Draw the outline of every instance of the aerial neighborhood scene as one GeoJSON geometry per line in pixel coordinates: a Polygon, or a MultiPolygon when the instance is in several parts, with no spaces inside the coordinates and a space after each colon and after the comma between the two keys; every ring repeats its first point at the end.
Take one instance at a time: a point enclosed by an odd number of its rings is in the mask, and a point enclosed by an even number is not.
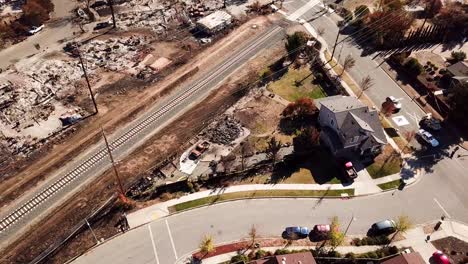
{"type": "Polygon", "coordinates": [[[464,0],[0,0],[0,264],[130,264],[191,264],[468,264],[468,2],[464,0]]]}

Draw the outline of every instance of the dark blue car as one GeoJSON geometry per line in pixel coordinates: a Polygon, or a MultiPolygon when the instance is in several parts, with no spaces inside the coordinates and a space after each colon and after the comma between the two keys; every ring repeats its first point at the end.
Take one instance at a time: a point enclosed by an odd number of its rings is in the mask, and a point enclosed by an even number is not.
{"type": "Polygon", "coordinates": [[[305,238],[309,236],[310,230],[306,227],[294,226],[296,227],[288,227],[285,229],[285,233],[288,238],[292,239],[305,238]]]}

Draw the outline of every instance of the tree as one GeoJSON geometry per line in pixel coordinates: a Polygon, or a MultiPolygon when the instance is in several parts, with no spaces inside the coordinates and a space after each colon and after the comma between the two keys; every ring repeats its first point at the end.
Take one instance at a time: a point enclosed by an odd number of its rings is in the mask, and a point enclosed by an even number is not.
{"type": "Polygon", "coordinates": [[[449,2],[440,11],[438,15],[436,15],[432,21],[434,24],[445,28],[446,37],[449,39],[461,39],[465,37],[468,30],[467,23],[468,25],[468,13],[464,7],[460,4],[456,2],[449,2]]]}
{"type": "Polygon", "coordinates": [[[426,4],[424,12],[425,13],[425,17],[430,18],[432,18],[439,13],[443,6],[441,0],[425,0],[426,4]]]}
{"type": "Polygon", "coordinates": [[[395,227],[396,231],[390,240],[389,244],[391,244],[396,236],[400,233],[405,233],[414,226],[413,225],[413,224],[409,217],[405,215],[400,215],[395,223],[395,227]]]}
{"type": "Polygon", "coordinates": [[[394,103],[389,100],[388,100],[383,103],[382,102],[381,112],[384,116],[388,117],[392,115],[396,108],[394,104],[394,103]]]}
{"type": "Polygon", "coordinates": [[[253,148],[250,142],[248,141],[244,141],[246,142],[241,142],[240,145],[241,163],[241,167],[243,171],[245,168],[245,157],[253,154],[253,148]]]}
{"type": "Polygon", "coordinates": [[[233,163],[234,164],[236,157],[234,154],[231,153],[225,156],[221,156],[220,161],[220,162],[224,169],[224,173],[228,173],[232,167],[233,163]]]}
{"type": "Polygon", "coordinates": [[[215,250],[213,237],[209,235],[206,235],[202,240],[200,243],[199,248],[201,254],[203,254],[203,255],[202,259],[204,257],[215,250]]]}
{"type": "Polygon", "coordinates": [[[453,119],[459,127],[464,129],[468,129],[468,122],[466,122],[466,118],[468,115],[468,84],[463,85],[458,85],[453,87],[452,92],[453,91],[449,98],[449,102],[451,109],[449,114],[449,118],[453,119]]]}
{"type": "Polygon", "coordinates": [[[361,91],[359,95],[359,99],[361,97],[364,92],[365,91],[371,88],[374,84],[374,82],[372,78],[368,75],[362,79],[360,83],[361,91]]]}
{"type": "Polygon", "coordinates": [[[294,149],[295,152],[309,152],[314,149],[314,147],[318,146],[320,143],[320,133],[317,128],[313,127],[308,127],[303,129],[302,129],[299,135],[298,135],[293,139],[294,149]]]}
{"type": "Polygon", "coordinates": [[[251,241],[251,245],[252,247],[255,243],[258,235],[257,232],[257,230],[255,226],[256,225],[252,225],[250,229],[248,234],[251,241]]]}
{"type": "Polygon", "coordinates": [[[355,19],[359,19],[364,18],[370,14],[370,12],[369,8],[365,5],[361,5],[357,7],[356,8],[354,12],[355,18],[355,19]]]}
{"type": "Polygon", "coordinates": [[[314,116],[318,113],[318,109],[315,104],[312,98],[301,98],[291,103],[283,110],[282,115],[287,118],[296,119],[303,121],[305,119],[309,117],[314,116]]]}
{"type": "Polygon", "coordinates": [[[373,36],[374,43],[381,46],[391,41],[395,38],[399,38],[409,29],[413,22],[414,18],[408,15],[403,15],[399,12],[387,11],[378,11],[369,15],[364,24],[367,30],[366,36],[373,36]],[[385,24],[380,22],[385,19],[385,24]]]}
{"type": "Polygon", "coordinates": [[[299,31],[296,32],[290,35],[287,35],[285,46],[287,52],[291,60],[295,60],[295,59],[302,49],[306,44],[308,40],[308,36],[305,32],[299,31]]]}
{"type": "Polygon", "coordinates": [[[268,145],[266,151],[267,158],[271,160],[273,167],[274,167],[278,158],[278,154],[281,148],[281,142],[276,140],[277,139],[273,136],[268,143],[268,145]]]}
{"type": "Polygon", "coordinates": [[[344,74],[344,72],[350,69],[354,66],[356,62],[354,58],[350,55],[347,55],[343,64],[343,70],[340,75],[340,76],[344,74]]]}
{"type": "Polygon", "coordinates": [[[464,61],[466,58],[466,53],[462,51],[452,51],[451,54],[451,59],[452,63],[456,63],[462,61],[464,61]]]}
{"type": "Polygon", "coordinates": [[[403,9],[404,5],[403,1],[397,0],[381,0],[381,2],[380,2],[382,6],[381,6],[384,11],[388,12],[392,12],[397,13],[394,11],[399,11],[403,9]]]}
{"type": "Polygon", "coordinates": [[[340,224],[339,220],[337,216],[333,216],[331,220],[330,230],[329,239],[329,244],[331,248],[330,252],[331,251],[333,251],[339,246],[343,243],[345,237],[344,233],[340,230],[340,224]]]}
{"type": "Polygon", "coordinates": [[[423,66],[420,64],[418,60],[414,58],[410,58],[404,65],[404,66],[408,71],[409,73],[414,75],[417,76],[421,74],[424,70],[423,66]]]}

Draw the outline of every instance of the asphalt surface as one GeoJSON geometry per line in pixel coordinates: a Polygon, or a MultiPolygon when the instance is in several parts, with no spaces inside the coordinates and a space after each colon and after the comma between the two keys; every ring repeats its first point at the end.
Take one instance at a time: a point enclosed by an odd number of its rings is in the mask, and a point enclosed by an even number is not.
{"type": "MultiPolygon", "coordinates": [[[[149,110],[110,137],[110,144],[115,158],[120,159],[131,153],[135,149],[163,127],[208,95],[214,88],[218,87],[221,81],[233,74],[236,70],[262,50],[283,39],[285,30],[277,26],[271,26],[255,38],[248,41],[225,60],[211,69],[206,75],[186,87],[179,87],[172,96],[154,106],[149,110]]],[[[62,168],[46,182],[41,185],[37,190],[26,195],[15,201],[15,206],[3,211],[0,217],[0,238],[3,247],[10,239],[16,237],[18,233],[43,217],[53,208],[68,198],[84,184],[103,173],[111,165],[107,155],[102,155],[105,145],[101,142],[86,151],[81,155],[62,168]],[[62,182],[66,179],[68,184],[56,191],[51,185],[62,182]],[[9,218],[16,219],[10,222],[9,218]]]]}
{"type": "MultiPolygon", "coordinates": [[[[256,226],[262,237],[280,236],[285,227],[297,225],[312,226],[316,224],[327,223],[332,216],[338,216],[345,226],[352,220],[348,234],[364,234],[375,221],[396,217],[402,214],[408,215],[415,225],[439,219],[442,215],[463,222],[468,223],[468,193],[465,189],[465,184],[468,180],[468,159],[468,151],[460,150],[451,159],[449,155],[455,146],[446,136],[441,135],[442,149],[423,151],[417,160],[408,160],[415,168],[425,168],[425,173],[418,182],[403,189],[348,200],[334,199],[270,199],[248,200],[223,203],[197,209],[173,215],[134,229],[103,244],[77,259],[72,263],[94,263],[98,262],[121,263],[173,263],[177,260],[183,261],[196,249],[203,236],[208,234],[213,235],[216,244],[233,241],[247,237],[248,230],[252,225],[256,226]],[[435,159],[432,155],[443,153],[440,159],[435,159]]],[[[347,44],[336,49],[341,52],[340,61],[350,53],[356,60],[356,66],[349,72],[356,81],[368,74],[373,78],[376,84],[366,92],[373,101],[380,102],[391,95],[402,99],[403,109],[401,113],[408,122],[403,128],[409,130],[418,129],[418,119],[424,114],[421,109],[393,82],[371,57],[362,57],[360,48],[347,44]]],[[[330,17],[320,16],[311,22],[315,28],[320,27],[325,29],[324,37],[328,45],[332,47],[338,29],[336,25],[337,17],[333,13],[330,17]]],[[[284,7],[290,14],[309,1],[304,0],[284,1],[284,7]]],[[[313,19],[320,8],[314,8],[304,13],[302,17],[307,20],[313,19]]]]}
{"type": "Polygon", "coordinates": [[[441,162],[433,169],[439,173],[427,173],[420,182],[401,191],[395,191],[347,200],[337,199],[325,199],[321,201],[317,199],[265,199],[228,202],[192,210],[170,216],[132,230],[105,243],[76,259],[73,263],[79,264],[90,263],[174,263],[186,259],[197,247],[204,235],[213,235],[216,244],[234,241],[246,237],[250,227],[255,225],[261,237],[280,236],[285,227],[299,225],[311,227],[316,224],[329,223],[331,216],[338,216],[343,225],[347,225],[353,218],[348,234],[352,235],[365,234],[372,223],[389,218],[395,218],[402,214],[408,215],[416,225],[437,219],[443,215],[461,221],[468,222],[468,216],[467,195],[462,190],[452,191],[459,181],[467,180],[467,176],[463,174],[463,170],[468,164],[467,160],[457,166],[458,173],[450,176],[450,181],[443,172],[448,164],[441,162]]]}

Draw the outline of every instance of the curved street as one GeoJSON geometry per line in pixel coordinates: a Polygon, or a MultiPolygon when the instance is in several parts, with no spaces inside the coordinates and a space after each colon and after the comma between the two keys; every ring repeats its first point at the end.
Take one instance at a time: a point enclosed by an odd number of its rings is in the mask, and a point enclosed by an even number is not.
{"type": "Polygon", "coordinates": [[[213,235],[216,244],[237,240],[246,237],[249,229],[254,223],[260,235],[266,237],[279,236],[285,226],[302,225],[311,227],[316,224],[329,222],[329,218],[335,215],[345,224],[352,218],[356,218],[349,228],[348,234],[364,234],[373,222],[387,218],[394,218],[402,214],[408,215],[416,225],[438,219],[443,215],[462,222],[468,222],[468,199],[468,193],[464,191],[464,184],[468,179],[466,172],[468,161],[461,159],[442,159],[425,174],[419,182],[400,191],[392,191],[370,196],[357,197],[349,200],[335,199],[279,199],[268,199],[246,200],[217,204],[169,216],[139,227],[108,241],[76,259],[73,263],[130,263],[173,263],[177,260],[185,259],[192,251],[196,250],[202,237],[207,234],[213,235]]]}

